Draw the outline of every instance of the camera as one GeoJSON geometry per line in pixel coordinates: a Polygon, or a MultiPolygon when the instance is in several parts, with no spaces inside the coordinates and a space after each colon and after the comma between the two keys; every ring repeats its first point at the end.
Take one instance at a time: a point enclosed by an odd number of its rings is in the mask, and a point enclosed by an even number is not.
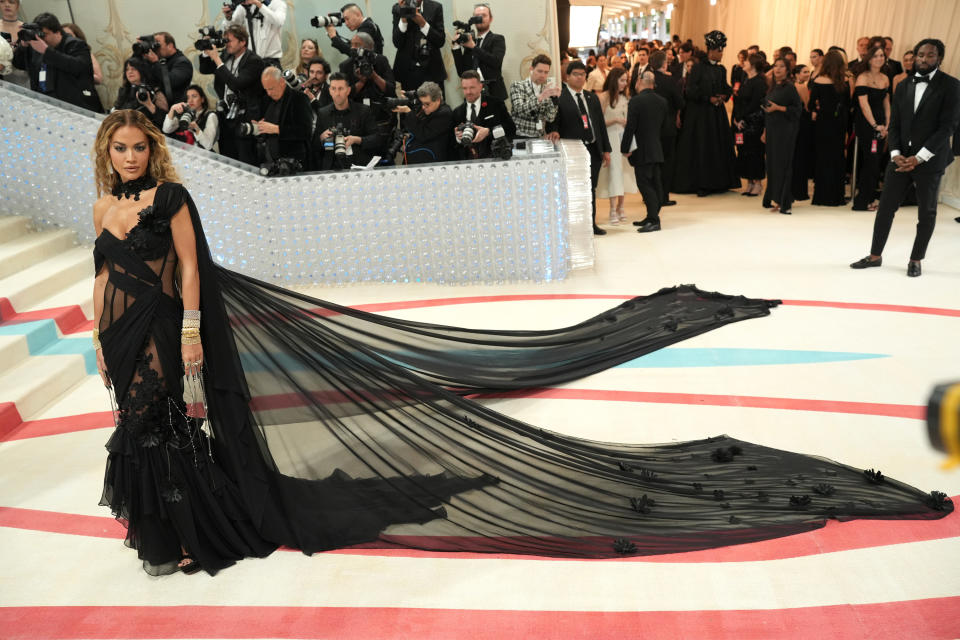
{"type": "Polygon", "coordinates": [[[258,125],[252,122],[241,122],[238,127],[238,131],[237,135],[240,137],[252,137],[259,136],[261,132],[258,125]]]}
{"type": "Polygon", "coordinates": [[[178,119],[178,131],[183,131],[188,129],[190,124],[196,120],[196,113],[191,109],[184,109],[184,110],[178,119]]]}
{"type": "Polygon", "coordinates": [[[302,170],[302,163],[296,159],[286,157],[282,157],[275,160],[261,164],[259,171],[262,176],[269,177],[275,176],[280,177],[294,175],[302,170]]]}
{"type": "Polygon", "coordinates": [[[338,123],[332,128],[333,149],[335,155],[342,158],[342,157],[346,156],[346,144],[345,140],[349,133],[343,123],[338,123]]]}
{"type": "Polygon", "coordinates": [[[133,56],[143,58],[151,51],[159,55],[160,43],[156,42],[153,36],[139,36],[132,46],[132,52],[133,56]]]}
{"type": "Polygon", "coordinates": [[[410,133],[402,129],[396,129],[390,144],[384,157],[392,161],[395,157],[405,145],[411,137],[410,133]]]}
{"type": "Polygon", "coordinates": [[[460,21],[454,21],[453,24],[456,30],[457,36],[454,41],[455,44],[462,45],[467,42],[468,38],[473,36],[471,34],[471,29],[473,25],[481,24],[484,19],[480,16],[472,16],[466,22],[460,21]]]}
{"type": "Polygon", "coordinates": [[[244,0],[231,0],[223,2],[223,7],[230,7],[231,12],[236,11],[237,7],[243,4],[244,0]]]}
{"type": "Polygon", "coordinates": [[[145,102],[149,99],[154,101],[156,97],[156,91],[148,85],[139,84],[137,85],[132,85],[131,90],[135,95],[137,100],[141,102],[145,102]]]}
{"type": "Polygon", "coordinates": [[[412,18],[417,12],[422,4],[422,0],[402,0],[399,4],[399,16],[403,18],[412,18]]]}
{"type": "Polygon", "coordinates": [[[35,23],[24,23],[21,27],[18,33],[18,40],[24,42],[38,39],[43,30],[35,23]]]}
{"type": "Polygon", "coordinates": [[[349,57],[353,62],[354,73],[357,77],[368,78],[373,74],[373,66],[376,56],[374,52],[363,48],[356,48],[349,51],[349,57]]]}
{"type": "Polygon", "coordinates": [[[327,26],[337,27],[343,24],[343,18],[342,13],[331,13],[324,16],[316,16],[310,19],[311,26],[319,29],[329,27],[327,26]]]}
{"type": "Polygon", "coordinates": [[[502,126],[498,125],[491,130],[492,135],[491,152],[492,157],[504,160],[510,160],[512,157],[512,147],[511,142],[507,136],[502,126]]]}
{"type": "Polygon", "coordinates": [[[225,99],[219,100],[217,104],[217,112],[223,115],[224,120],[235,120],[241,113],[239,100],[236,94],[231,93],[226,96],[225,99]]]}
{"type": "Polygon", "coordinates": [[[388,111],[402,106],[410,107],[413,111],[421,107],[416,91],[412,90],[402,92],[402,97],[387,98],[384,102],[384,106],[388,111]]]}
{"type": "Polygon", "coordinates": [[[289,88],[295,90],[302,90],[306,87],[302,86],[307,82],[307,77],[301,74],[297,74],[294,70],[286,69],[282,74],[289,88]]]}
{"type": "Polygon", "coordinates": [[[466,122],[457,126],[456,130],[460,132],[461,136],[459,142],[463,147],[469,147],[473,144],[477,131],[476,125],[471,122],[466,122]]]}
{"type": "Polygon", "coordinates": [[[217,48],[221,48],[225,46],[225,42],[222,31],[213,26],[204,26],[199,29],[200,38],[193,44],[198,51],[208,51],[217,48]]]}

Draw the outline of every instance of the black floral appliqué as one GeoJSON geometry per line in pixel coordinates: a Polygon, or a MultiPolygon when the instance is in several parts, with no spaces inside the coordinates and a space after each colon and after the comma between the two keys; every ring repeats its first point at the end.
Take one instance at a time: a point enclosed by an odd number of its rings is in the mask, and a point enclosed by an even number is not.
{"type": "Polygon", "coordinates": [[[925,504],[931,508],[940,511],[945,511],[947,504],[952,504],[952,502],[945,493],[938,491],[932,491],[925,500],[925,504]]]}
{"type": "Polygon", "coordinates": [[[147,260],[156,259],[165,255],[169,250],[172,239],[170,232],[170,217],[161,214],[154,205],[149,205],[138,213],[139,221],[130,231],[124,241],[137,254],[147,260]]]}
{"type": "Polygon", "coordinates": [[[813,491],[819,495],[826,496],[832,495],[835,491],[835,489],[831,484],[822,483],[813,487],[813,491]]]}
{"type": "Polygon", "coordinates": [[[804,495],[800,496],[791,496],[789,500],[790,507],[796,509],[801,509],[806,507],[810,505],[812,501],[809,495],[804,495]]]}
{"type": "Polygon", "coordinates": [[[646,493],[641,496],[630,499],[631,508],[635,511],[642,514],[646,514],[650,513],[651,507],[655,506],[655,500],[648,497],[646,493]]]}
{"type": "Polygon", "coordinates": [[[179,503],[182,499],[182,495],[179,489],[174,485],[170,484],[161,491],[161,495],[164,501],[168,503],[179,503]]]}
{"type": "Polygon", "coordinates": [[[624,462],[619,462],[618,465],[619,469],[625,472],[631,473],[634,471],[634,467],[624,462]]]}
{"type": "Polygon", "coordinates": [[[624,555],[634,554],[638,551],[636,545],[632,542],[624,538],[618,538],[614,540],[613,547],[615,552],[624,555]]]}
{"type": "Polygon", "coordinates": [[[725,497],[724,491],[719,489],[713,491],[713,494],[714,500],[719,501],[723,501],[725,497]]]}
{"type": "Polygon", "coordinates": [[[882,473],[879,470],[869,469],[863,472],[866,479],[870,482],[874,484],[878,484],[883,483],[885,479],[882,473]]]}

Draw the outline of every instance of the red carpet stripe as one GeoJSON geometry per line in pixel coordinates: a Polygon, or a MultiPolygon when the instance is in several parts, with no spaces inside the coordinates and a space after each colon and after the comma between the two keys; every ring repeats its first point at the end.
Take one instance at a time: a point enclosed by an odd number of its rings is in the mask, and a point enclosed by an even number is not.
{"type": "Polygon", "coordinates": [[[81,331],[85,325],[89,325],[88,331],[92,329],[92,321],[88,321],[81,307],[76,305],[43,309],[19,313],[13,312],[13,307],[4,297],[0,302],[0,318],[3,324],[16,324],[41,320],[54,319],[61,333],[66,334],[75,333],[81,331]],[[6,301],[6,307],[2,306],[2,301],[6,301]]]}
{"type": "MultiPolygon", "coordinates": [[[[802,557],[851,550],[960,537],[960,514],[956,512],[938,520],[855,520],[843,523],[828,521],[825,527],[808,532],[747,544],[675,554],[617,559],[613,562],[701,563],[763,561],[802,557]]],[[[127,530],[111,517],[92,516],[0,506],[0,527],[100,538],[123,539],[127,530]]],[[[329,553],[385,557],[469,559],[518,559],[552,561],[569,561],[535,556],[454,552],[432,552],[402,548],[377,548],[377,542],[362,547],[342,549],[329,553]]],[[[954,496],[956,505],[960,497],[954,496]]]]}
{"type": "Polygon", "coordinates": [[[14,402],[0,402],[0,442],[4,441],[10,433],[14,432],[22,422],[22,418],[14,402]]]}
{"type": "MultiPolygon", "coordinates": [[[[788,640],[872,638],[903,640],[916,639],[933,640],[953,638],[960,634],[960,596],[881,603],[756,610],[608,612],[472,610],[387,607],[241,607],[219,606],[134,607],[115,606],[25,607],[0,607],[0,627],[8,640],[34,640],[139,638],[287,638],[355,640],[384,639],[502,640],[509,638],[644,638],[648,640],[671,638],[766,640],[773,638],[788,640]]],[[[638,598],[642,598],[643,586],[638,586],[638,598]]]]}

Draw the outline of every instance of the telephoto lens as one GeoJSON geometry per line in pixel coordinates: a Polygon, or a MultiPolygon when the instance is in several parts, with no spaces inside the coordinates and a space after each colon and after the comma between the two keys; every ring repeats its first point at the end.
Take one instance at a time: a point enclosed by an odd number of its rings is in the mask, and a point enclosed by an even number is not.
{"type": "Polygon", "coordinates": [[[456,128],[461,132],[460,143],[463,146],[468,147],[472,145],[476,134],[476,126],[471,122],[465,122],[456,128]]]}
{"type": "Polygon", "coordinates": [[[342,13],[332,13],[325,16],[316,16],[310,19],[310,24],[315,28],[325,28],[329,26],[335,27],[340,26],[343,22],[342,13]]]}
{"type": "Polygon", "coordinates": [[[342,125],[338,124],[334,129],[333,133],[334,141],[334,154],[337,156],[342,157],[346,155],[346,144],[345,139],[348,133],[342,125]]]}
{"type": "Polygon", "coordinates": [[[188,129],[190,124],[196,120],[196,114],[193,110],[189,109],[185,109],[178,119],[178,130],[181,131],[188,129]]]}
{"type": "Polygon", "coordinates": [[[260,136],[260,130],[257,124],[250,122],[244,122],[240,124],[238,130],[238,135],[243,137],[260,136]]]}

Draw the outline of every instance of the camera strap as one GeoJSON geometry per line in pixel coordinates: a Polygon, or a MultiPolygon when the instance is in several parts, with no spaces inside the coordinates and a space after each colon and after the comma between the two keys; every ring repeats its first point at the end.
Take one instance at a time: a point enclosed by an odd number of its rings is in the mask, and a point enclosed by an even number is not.
{"type": "Polygon", "coordinates": [[[171,82],[170,84],[169,69],[164,58],[159,61],[161,72],[161,78],[165,96],[167,97],[168,101],[172,101],[173,99],[171,82]]]}
{"type": "Polygon", "coordinates": [[[257,53],[256,41],[253,30],[254,18],[253,13],[248,10],[245,11],[246,15],[246,19],[248,26],[249,40],[249,44],[251,49],[253,53],[257,53]]]}

